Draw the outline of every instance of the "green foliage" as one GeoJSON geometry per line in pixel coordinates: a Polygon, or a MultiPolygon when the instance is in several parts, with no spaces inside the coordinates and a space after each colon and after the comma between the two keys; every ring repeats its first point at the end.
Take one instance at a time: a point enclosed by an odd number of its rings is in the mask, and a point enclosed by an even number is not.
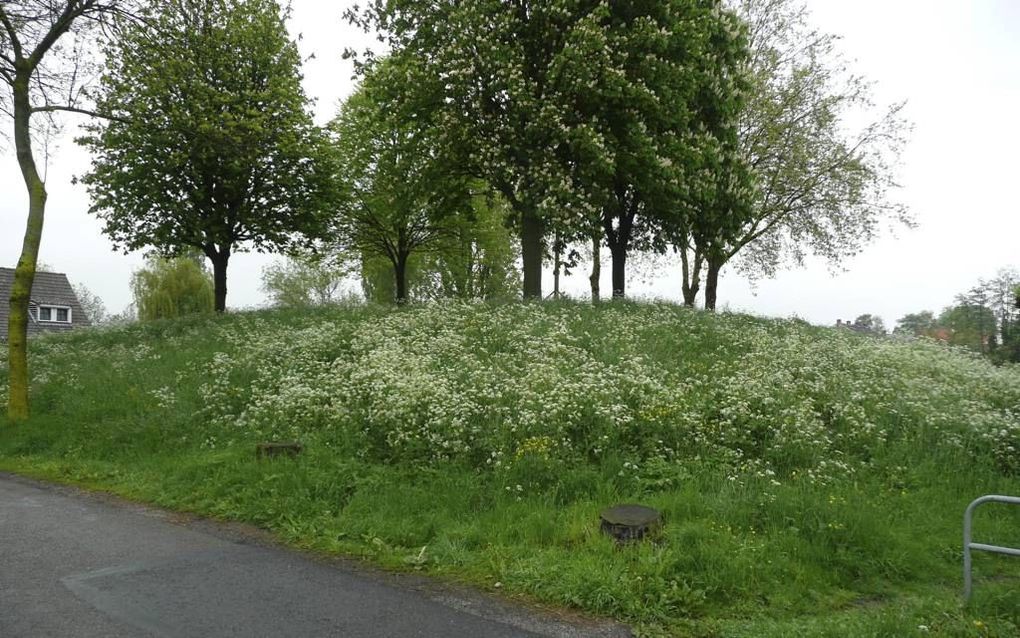
{"type": "Polygon", "coordinates": [[[956,296],[955,304],[944,309],[937,319],[930,311],[906,315],[899,322],[896,333],[933,337],[986,354],[999,363],[1011,362],[1020,364],[1020,301],[1017,297],[1020,272],[1013,268],[1003,268],[991,279],[982,279],[969,290],[956,296]]]}
{"type": "MultiPolygon", "coordinates": [[[[361,292],[367,301],[377,304],[392,305],[396,299],[396,288],[393,265],[387,258],[364,254],[360,262],[360,276],[361,292]]],[[[407,262],[405,274],[408,290],[408,301],[421,301],[417,293],[421,280],[418,264],[418,259],[416,255],[411,255],[407,262]]]]}
{"type": "MultiPolygon", "coordinates": [[[[451,299],[492,301],[518,299],[520,286],[520,274],[516,264],[518,253],[514,247],[511,232],[505,225],[505,207],[497,196],[490,193],[472,198],[473,208],[470,215],[453,217],[446,221],[446,236],[427,251],[411,254],[406,263],[407,296],[412,301],[451,299]]],[[[386,258],[374,257],[369,252],[361,261],[362,290],[366,298],[377,303],[392,303],[395,297],[395,289],[392,264],[386,258]]]]}
{"type": "MultiPolygon", "coordinates": [[[[504,225],[505,213],[497,198],[480,195],[474,198],[474,209],[471,215],[454,217],[447,221],[447,235],[428,251],[410,254],[406,265],[407,297],[412,301],[451,299],[472,300],[509,300],[519,298],[520,274],[516,264],[517,256],[510,230],[504,225]]],[[[395,288],[392,265],[387,258],[373,257],[369,252],[361,261],[362,290],[366,299],[377,303],[390,304],[395,300],[395,288]]]]}
{"type": "Polygon", "coordinates": [[[966,301],[984,303],[995,316],[997,330],[992,355],[996,360],[1020,363],[1020,298],[1018,294],[1020,283],[1020,271],[1014,268],[1004,268],[999,271],[994,278],[987,280],[980,280],[979,284],[966,295],[960,297],[966,301]]]}
{"type": "Polygon", "coordinates": [[[887,331],[883,320],[881,316],[870,314],[864,314],[857,317],[854,321],[853,326],[862,331],[877,335],[885,335],[887,331]]]}
{"type": "Polygon", "coordinates": [[[897,325],[893,332],[897,334],[911,336],[920,336],[931,335],[932,331],[936,329],[938,324],[935,315],[930,311],[923,311],[918,313],[911,313],[904,316],[897,321],[897,325]]]}
{"type": "MultiPolygon", "coordinates": [[[[612,58],[610,79],[593,90],[599,98],[582,102],[592,112],[584,114],[605,141],[596,149],[581,147],[581,179],[594,194],[601,211],[599,220],[614,261],[613,296],[624,296],[626,253],[633,249],[664,251],[670,243],[689,237],[714,255],[716,246],[733,238],[745,224],[754,188],[748,168],[738,154],[738,125],[747,85],[743,71],[747,55],[745,32],[737,17],[710,3],[670,2],[613,2],[604,21],[605,54],[612,58]]],[[[587,236],[583,226],[573,232],[587,236]]]]}
{"type": "Polygon", "coordinates": [[[956,345],[964,346],[980,352],[988,352],[995,348],[997,319],[990,308],[979,303],[964,302],[947,308],[940,314],[938,322],[940,326],[949,330],[951,334],[950,342],[956,345]]]}
{"type": "Polygon", "coordinates": [[[808,254],[819,256],[836,265],[856,254],[877,236],[884,222],[913,223],[905,207],[891,196],[896,187],[895,171],[909,126],[902,116],[902,104],[876,110],[870,82],[852,72],[838,48],[838,36],[822,33],[812,26],[804,0],[727,0],[727,4],[749,24],[750,45],[749,88],[739,124],[739,154],[753,170],[758,187],[752,194],[750,215],[744,218],[739,232],[726,237],[720,247],[694,237],[676,247],[691,253],[684,265],[688,280],[697,281],[699,273],[695,267],[714,247],[723,263],[733,260],[740,271],[751,277],[769,277],[786,264],[800,265],[808,254]]]}
{"type": "MultiPolygon", "coordinates": [[[[508,3],[497,0],[450,3],[397,0],[352,10],[348,14],[354,23],[379,31],[402,72],[395,87],[398,104],[418,101],[423,93],[440,93],[442,99],[430,102],[441,124],[444,146],[466,157],[469,168],[505,198],[521,237],[524,297],[540,297],[544,239],[551,235],[588,237],[602,218],[603,207],[622,199],[632,200],[639,189],[648,198],[668,193],[671,205],[656,207],[664,214],[685,210],[673,188],[680,177],[682,191],[701,196],[705,185],[688,178],[708,166],[726,163],[718,135],[733,124],[726,121],[738,96],[731,91],[739,76],[733,65],[742,52],[739,24],[714,1],[675,0],[602,3],[588,0],[549,0],[508,3]]],[[[362,68],[376,68],[371,60],[362,68]]]]}
{"type": "MultiPolygon", "coordinates": [[[[976,601],[960,606],[960,514],[974,495],[1019,492],[1020,371],[931,341],[873,339],[798,323],[692,312],[666,305],[443,304],[388,311],[377,306],[263,311],[221,317],[203,316],[42,338],[32,343],[36,413],[28,427],[0,431],[0,467],[108,489],[155,504],[261,525],[300,547],[364,557],[387,567],[431,573],[635,623],[643,635],[742,636],[1013,636],[1020,624],[1015,565],[1008,557],[976,556],[976,601]],[[619,548],[599,534],[597,513],[603,506],[633,500],[662,510],[667,524],[658,543],[619,548]],[[253,444],[272,438],[299,438],[307,451],[297,459],[256,463],[253,444]]],[[[979,540],[1016,546],[1019,519],[1013,510],[988,508],[975,523],[979,540]]]]}
{"type": "Polygon", "coordinates": [[[176,318],[194,314],[211,313],[214,308],[214,291],[212,277],[197,255],[191,255],[169,259],[153,256],[148,259],[147,265],[133,274],[131,286],[138,318],[143,321],[176,318]]]}
{"type": "Polygon", "coordinates": [[[301,89],[300,56],[285,27],[286,14],[275,0],[184,0],[147,5],[141,20],[125,21],[117,43],[108,48],[97,108],[113,117],[88,126],[88,134],[79,141],[93,153],[92,169],[83,179],[93,199],[92,212],[105,222],[104,231],[117,246],[129,250],[151,247],[168,256],[192,248],[204,252],[215,268],[218,310],[225,305],[227,263],[231,254],[252,247],[261,251],[290,246],[303,233],[315,232],[325,190],[321,136],[312,123],[309,101],[301,89]]]}
{"type": "MultiPolygon", "coordinates": [[[[507,207],[500,197],[492,193],[478,194],[473,198],[471,214],[453,220],[448,235],[436,249],[422,256],[420,269],[422,273],[417,293],[420,298],[437,300],[446,298],[468,300],[511,300],[519,297],[520,274],[516,264],[519,253],[515,248],[511,231],[506,227],[507,207]]],[[[480,185],[477,191],[484,193],[480,185]]]]}
{"type": "Polygon", "coordinates": [[[409,300],[407,266],[413,255],[436,249],[437,244],[454,236],[455,230],[471,212],[470,180],[438,143],[440,133],[427,106],[416,104],[393,107],[393,86],[402,82],[405,74],[404,60],[392,59],[379,64],[363,80],[357,91],[344,103],[338,116],[330,125],[335,174],[333,178],[339,187],[331,233],[341,251],[362,255],[371,262],[376,257],[390,261],[394,286],[394,299],[399,303],[409,300]]]}
{"type": "Polygon", "coordinates": [[[323,258],[310,255],[301,255],[292,257],[265,267],[262,273],[262,290],[269,295],[272,305],[283,307],[306,307],[334,303],[341,299],[342,285],[352,274],[354,270],[353,265],[335,258],[323,258]]]}

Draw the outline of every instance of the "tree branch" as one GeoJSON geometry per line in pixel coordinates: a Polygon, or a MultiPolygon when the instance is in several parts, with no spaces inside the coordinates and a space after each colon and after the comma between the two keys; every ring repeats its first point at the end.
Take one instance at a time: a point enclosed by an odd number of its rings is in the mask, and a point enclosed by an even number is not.
{"type": "Polygon", "coordinates": [[[89,11],[97,0],[86,0],[80,4],[78,0],[69,0],[57,20],[51,26],[28,58],[30,64],[33,68],[37,66],[46,54],[63,35],[69,30],[76,19],[89,11]]]}
{"type": "Polygon", "coordinates": [[[62,112],[67,112],[85,115],[96,118],[120,122],[127,124],[131,122],[129,119],[109,114],[105,114],[68,105],[46,105],[48,106],[32,107],[31,113],[62,112]]]}
{"type": "Polygon", "coordinates": [[[15,55],[15,59],[19,60],[23,59],[23,51],[21,43],[5,9],[0,5],[0,24],[2,24],[10,40],[15,55]]]}

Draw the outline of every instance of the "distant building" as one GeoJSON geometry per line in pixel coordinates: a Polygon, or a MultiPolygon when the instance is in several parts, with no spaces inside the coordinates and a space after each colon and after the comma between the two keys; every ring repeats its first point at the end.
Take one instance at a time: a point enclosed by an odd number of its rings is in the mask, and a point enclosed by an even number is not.
{"type": "MultiPolygon", "coordinates": [[[[91,325],[66,275],[59,273],[37,272],[34,281],[30,297],[28,332],[29,336],[52,332],[63,332],[91,325]]],[[[8,336],[9,303],[15,270],[7,268],[0,268],[0,341],[6,341],[8,336]]]]}
{"type": "Polygon", "coordinates": [[[838,319],[836,325],[837,328],[841,328],[860,333],[870,334],[873,332],[870,327],[849,321],[845,321],[838,319]]]}

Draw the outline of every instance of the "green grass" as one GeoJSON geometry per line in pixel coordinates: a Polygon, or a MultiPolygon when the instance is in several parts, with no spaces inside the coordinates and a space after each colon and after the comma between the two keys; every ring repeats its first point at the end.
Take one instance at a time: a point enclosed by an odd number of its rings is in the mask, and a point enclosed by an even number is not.
{"type": "MultiPolygon", "coordinates": [[[[261,525],[297,547],[362,557],[387,568],[417,571],[632,623],[646,636],[1012,636],[1020,634],[1020,559],[977,554],[975,602],[960,604],[961,516],[968,501],[984,493],[1020,493],[1020,373],[936,344],[872,339],[792,322],[699,313],[664,305],[442,305],[391,311],[373,307],[261,312],[76,333],[32,342],[34,418],[24,425],[0,427],[0,469],[107,490],[156,505],[261,525]],[[598,533],[598,510],[628,500],[662,509],[667,525],[654,542],[620,548],[598,533]],[[255,461],[255,442],[300,439],[307,448],[297,460],[255,461]]],[[[1020,546],[1020,511],[985,505],[976,522],[977,540],[1020,546]]]]}

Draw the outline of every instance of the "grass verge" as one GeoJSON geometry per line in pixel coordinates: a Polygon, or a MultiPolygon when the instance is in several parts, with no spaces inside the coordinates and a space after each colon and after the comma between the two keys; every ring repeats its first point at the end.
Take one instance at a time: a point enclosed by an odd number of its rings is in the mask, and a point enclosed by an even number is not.
{"type": "MultiPolygon", "coordinates": [[[[935,344],[871,339],[799,324],[733,315],[712,316],[663,305],[445,305],[391,311],[368,307],[299,312],[274,311],[86,332],[32,342],[34,418],[24,425],[0,427],[0,469],[97,488],[160,506],[261,525],[297,547],[362,557],[389,569],[414,570],[633,623],[643,635],[742,636],[1020,636],[1020,560],[977,555],[978,594],[970,607],[960,605],[960,520],[966,503],[983,493],[1020,493],[1016,475],[1020,374],[935,344]],[[598,533],[597,513],[603,506],[636,500],[661,509],[668,524],[655,542],[620,548],[598,533]],[[299,438],[307,450],[298,458],[256,462],[255,442],[299,438]]],[[[979,540],[1020,546],[1020,513],[989,505],[976,522],[979,540]]]]}

